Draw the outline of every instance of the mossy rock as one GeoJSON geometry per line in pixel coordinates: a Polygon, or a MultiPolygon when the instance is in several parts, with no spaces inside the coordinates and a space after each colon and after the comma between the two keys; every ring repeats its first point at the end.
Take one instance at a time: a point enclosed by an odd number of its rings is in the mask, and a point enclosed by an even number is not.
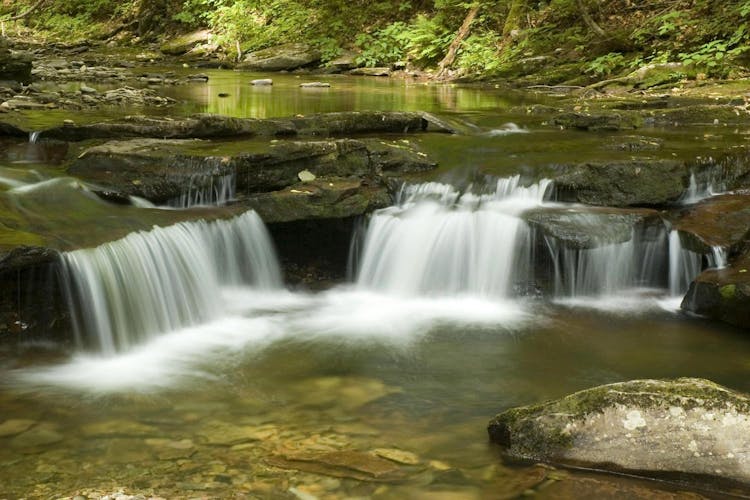
{"type": "Polygon", "coordinates": [[[709,269],[700,274],[692,283],[681,305],[682,309],[700,315],[725,322],[741,328],[750,329],[750,253],[734,259],[725,269],[709,269]]]}
{"type": "Polygon", "coordinates": [[[207,30],[201,30],[175,37],[163,44],[160,48],[161,52],[170,55],[181,55],[186,53],[192,49],[198,44],[208,42],[211,37],[211,33],[207,30]]]}
{"type": "Polygon", "coordinates": [[[601,111],[594,113],[570,112],[563,113],[557,116],[553,120],[554,124],[567,128],[589,131],[609,131],[630,130],[638,128],[642,126],[643,120],[638,114],[625,111],[611,111],[607,112],[601,111]]]}
{"type": "Polygon", "coordinates": [[[750,398],[707,380],[690,378],[671,380],[638,380],[601,386],[581,391],[560,399],[538,405],[510,409],[496,416],[490,423],[488,429],[491,440],[503,446],[508,454],[516,457],[656,476],[677,474],[702,480],[709,476],[750,484],[750,398]]]}

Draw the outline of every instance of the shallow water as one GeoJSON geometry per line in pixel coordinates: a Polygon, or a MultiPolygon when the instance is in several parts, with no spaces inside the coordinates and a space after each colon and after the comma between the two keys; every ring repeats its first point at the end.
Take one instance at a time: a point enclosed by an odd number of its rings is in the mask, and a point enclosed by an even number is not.
{"type": "MultiPolygon", "coordinates": [[[[750,339],[742,331],[676,313],[678,304],[650,291],[554,302],[530,299],[475,297],[407,297],[342,286],[323,293],[262,292],[239,287],[221,289],[225,314],[215,321],[162,335],[119,355],[108,358],[49,343],[2,345],[0,356],[0,497],[46,498],[118,490],[152,492],[168,498],[254,496],[262,498],[351,498],[513,498],[533,490],[541,498],[615,498],[674,493],[683,486],[577,471],[556,470],[506,461],[487,439],[485,425],[495,413],[512,406],[539,402],[598,384],[648,377],[705,377],[738,390],[750,391],[750,339]],[[366,454],[346,456],[349,463],[365,460],[379,449],[413,453],[398,456],[393,479],[383,480],[341,468],[318,454],[345,450],[366,454]],[[318,453],[317,459],[298,470],[283,468],[283,461],[318,453]]],[[[625,158],[634,155],[600,147],[624,134],[586,134],[543,128],[513,106],[543,101],[497,89],[410,84],[401,81],[314,76],[332,83],[332,89],[298,89],[305,77],[274,75],[273,89],[250,87],[246,82],[261,75],[209,70],[210,83],[164,89],[182,102],[172,113],[210,112],[257,117],[362,109],[424,110],[439,113],[473,132],[458,137],[419,136],[411,139],[441,162],[438,174],[460,183],[472,178],[472,171],[540,177],[551,160],[625,158]]],[[[643,130],[666,141],[664,149],[639,156],[686,157],[745,144],[744,130],[643,130]]],[[[61,175],[50,157],[17,141],[2,146],[4,190],[25,179],[24,154],[36,154],[31,163],[49,176],[61,175]]],[[[101,201],[74,204],[92,217],[106,217],[101,201]]],[[[133,113],[132,108],[79,115],[82,121],[133,113]]],[[[59,117],[28,115],[28,123],[40,127],[59,117]]],[[[60,224],[68,216],[61,210],[54,214],[60,224]]],[[[210,147],[221,152],[222,142],[210,142],[210,147]]]]}

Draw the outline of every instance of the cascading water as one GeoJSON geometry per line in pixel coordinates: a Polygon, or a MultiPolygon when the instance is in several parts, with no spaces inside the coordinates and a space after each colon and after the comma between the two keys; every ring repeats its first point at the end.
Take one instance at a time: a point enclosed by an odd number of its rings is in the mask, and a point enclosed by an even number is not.
{"type": "Polygon", "coordinates": [[[36,143],[40,135],[40,132],[38,131],[34,131],[29,133],[29,143],[34,144],[36,143]]]}
{"type": "Polygon", "coordinates": [[[720,246],[713,246],[711,249],[711,253],[708,257],[709,265],[710,267],[719,269],[723,268],[727,266],[727,253],[726,249],[720,246]]]}
{"type": "Polygon", "coordinates": [[[222,314],[221,286],[246,284],[263,289],[274,289],[281,285],[280,270],[266,230],[258,215],[251,211],[228,221],[178,223],[173,226],[134,233],[122,239],[91,249],[78,250],[62,254],[63,282],[69,284],[66,294],[71,308],[78,338],[86,343],[93,341],[102,353],[113,354],[155,335],[213,319],[222,314]]]}
{"type": "Polygon", "coordinates": [[[529,253],[524,251],[529,245],[520,243],[527,240],[530,234],[526,225],[518,216],[525,209],[542,204],[552,182],[545,180],[529,187],[520,186],[520,176],[498,180],[494,193],[484,194],[461,193],[449,185],[437,183],[403,186],[395,206],[376,212],[371,219],[364,238],[357,282],[358,288],[402,295],[470,295],[506,297],[515,280],[526,275],[530,266],[529,253]]]}
{"type": "Polygon", "coordinates": [[[722,179],[721,172],[715,169],[706,173],[699,179],[695,173],[691,173],[688,187],[679,200],[679,204],[688,205],[693,204],[703,200],[726,192],[726,182],[722,179]]]}
{"type": "Polygon", "coordinates": [[[188,189],[179,197],[171,201],[166,205],[176,208],[187,208],[195,206],[221,206],[226,204],[235,198],[236,186],[236,177],[233,173],[216,178],[212,176],[198,175],[191,177],[188,189]]]}

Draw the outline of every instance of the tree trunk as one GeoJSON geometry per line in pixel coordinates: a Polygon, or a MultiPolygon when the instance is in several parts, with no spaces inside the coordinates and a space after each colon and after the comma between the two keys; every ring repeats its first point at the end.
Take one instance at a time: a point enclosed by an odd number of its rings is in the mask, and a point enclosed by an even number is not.
{"type": "Polygon", "coordinates": [[[577,5],[581,14],[582,18],[587,26],[596,34],[601,37],[606,37],[606,33],[593,19],[589,13],[583,0],[577,0],[577,5]]]}
{"type": "Polygon", "coordinates": [[[513,32],[521,29],[524,18],[527,11],[527,0],[512,0],[503,28],[503,38],[507,38],[513,35],[513,32]]]}
{"type": "Polygon", "coordinates": [[[454,63],[458,49],[463,41],[469,34],[472,24],[477,15],[481,5],[477,3],[469,10],[464,20],[455,37],[451,43],[445,56],[438,66],[439,70],[437,76],[438,78],[442,78],[450,66],[454,63]]]}

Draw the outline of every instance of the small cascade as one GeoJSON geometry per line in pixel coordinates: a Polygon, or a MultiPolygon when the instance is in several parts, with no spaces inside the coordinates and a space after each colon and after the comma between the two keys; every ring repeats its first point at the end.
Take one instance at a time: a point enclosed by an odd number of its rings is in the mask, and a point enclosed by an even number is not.
{"type": "Polygon", "coordinates": [[[257,214],[251,211],[230,220],[186,222],[164,228],[156,227],[150,231],[133,233],[122,239],[91,249],[78,250],[61,254],[63,282],[68,284],[66,295],[72,312],[75,328],[80,342],[87,345],[94,344],[104,354],[114,354],[156,335],[217,318],[222,312],[220,287],[226,285],[248,285],[263,289],[278,288],[281,284],[280,270],[265,227],[257,214]]]}
{"type": "Polygon", "coordinates": [[[681,241],[679,232],[676,229],[669,232],[669,285],[670,295],[675,296],[680,296],[685,294],[694,278],[701,272],[702,264],[702,256],[683,247],[681,241]]]}
{"type": "Polygon", "coordinates": [[[728,263],[727,258],[727,253],[726,249],[720,246],[713,246],[711,249],[711,253],[708,257],[709,265],[712,269],[713,268],[721,269],[726,267],[728,263]]]}
{"type": "Polygon", "coordinates": [[[179,197],[168,202],[167,205],[176,208],[189,208],[195,206],[223,206],[235,198],[236,188],[236,177],[233,173],[218,177],[202,175],[196,175],[191,177],[188,189],[179,197]]]}
{"type": "Polygon", "coordinates": [[[665,238],[661,236],[655,237],[646,235],[634,229],[629,241],[617,243],[609,243],[605,241],[591,248],[571,248],[551,237],[543,237],[552,262],[554,277],[554,292],[556,297],[575,297],[605,295],[611,295],[631,288],[665,288],[665,238]]]}
{"type": "Polygon", "coordinates": [[[494,192],[483,194],[460,192],[450,185],[435,183],[403,186],[395,206],[376,212],[371,219],[362,242],[356,283],[360,288],[407,296],[424,295],[473,295],[499,297],[507,297],[516,279],[525,278],[531,266],[528,251],[530,233],[526,225],[518,216],[524,209],[541,204],[547,195],[551,182],[546,180],[529,187],[520,186],[520,176],[497,181],[494,192]]]}
{"type": "Polygon", "coordinates": [[[29,133],[29,141],[27,141],[31,144],[35,144],[37,141],[39,137],[41,132],[39,131],[33,131],[29,133]]]}
{"type": "Polygon", "coordinates": [[[496,137],[509,135],[514,134],[525,134],[529,132],[528,130],[520,127],[517,124],[510,122],[504,124],[498,128],[492,129],[482,134],[489,137],[496,137]]]}
{"type": "Polygon", "coordinates": [[[703,200],[723,193],[727,190],[725,182],[717,169],[713,169],[699,178],[695,173],[691,173],[688,187],[678,201],[681,205],[688,205],[696,203],[703,200]]]}

